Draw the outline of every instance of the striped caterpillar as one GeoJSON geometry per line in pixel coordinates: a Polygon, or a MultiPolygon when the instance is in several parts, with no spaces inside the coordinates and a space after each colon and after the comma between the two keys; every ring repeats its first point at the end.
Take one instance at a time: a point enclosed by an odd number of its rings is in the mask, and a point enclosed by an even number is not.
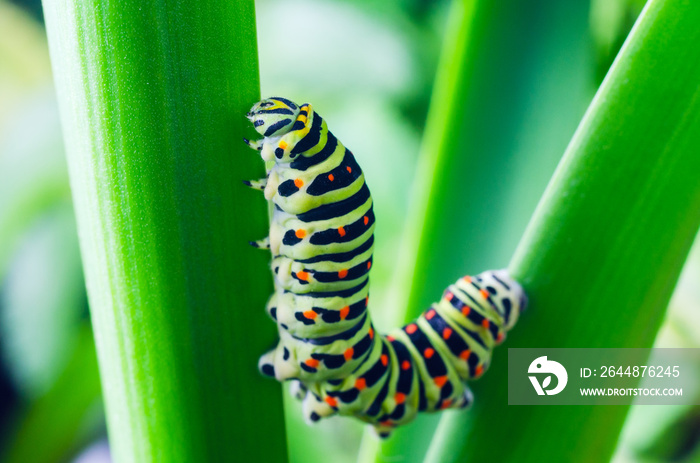
{"type": "Polygon", "coordinates": [[[448,287],[441,298],[413,322],[384,336],[375,333],[367,309],[369,298],[368,276],[372,263],[374,217],[371,197],[362,172],[354,157],[328,129],[326,123],[310,104],[298,105],[287,99],[275,97],[263,100],[253,106],[247,116],[263,139],[245,142],[272,166],[264,179],[243,182],[251,187],[263,191],[265,198],[274,204],[269,237],[251,244],[271,251],[275,290],[267,305],[267,313],[277,322],[280,339],[278,346],[260,358],[259,367],[262,373],[280,380],[294,380],[293,388],[303,403],[304,416],[311,422],[335,414],[354,416],[373,425],[380,436],[386,437],[395,426],[411,421],[418,412],[467,407],[473,400],[465,381],[480,377],[489,366],[492,348],[503,341],[505,334],[515,323],[526,301],[523,289],[503,271],[488,271],[474,277],[464,277],[448,287]]]}

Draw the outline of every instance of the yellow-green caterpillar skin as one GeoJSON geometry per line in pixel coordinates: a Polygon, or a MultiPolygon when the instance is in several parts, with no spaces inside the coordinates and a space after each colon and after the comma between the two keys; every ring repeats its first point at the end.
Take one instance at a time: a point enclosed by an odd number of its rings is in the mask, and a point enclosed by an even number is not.
{"type": "Polygon", "coordinates": [[[263,100],[252,107],[247,116],[264,139],[245,143],[260,152],[264,161],[275,161],[265,179],[245,183],[262,191],[274,205],[269,237],[251,244],[271,250],[275,291],[268,304],[267,311],[278,324],[280,339],[278,346],[260,359],[259,365],[262,372],[279,380],[293,380],[297,395],[304,400],[304,412],[308,420],[315,421],[332,414],[351,415],[373,424],[380,436],[387,436],[395,426],[411,421],[418,412],[468,406],[473,399],[465,381],[479,377],[488,367],[493,347],[502,341],[524,307],[526,299],[521,287],[503,271],[488,271],[474,277],[465,277],[448,287],[440,301],[434,304],[415,321],[384,336],[375,333],[367,308],[369,299],[369,273],[372,263],[374,219],[371,196],[362,172],[354,157],[328,129],[326,123],[309,104],[298,105],[287,99],[275,97],[263,100]]]}

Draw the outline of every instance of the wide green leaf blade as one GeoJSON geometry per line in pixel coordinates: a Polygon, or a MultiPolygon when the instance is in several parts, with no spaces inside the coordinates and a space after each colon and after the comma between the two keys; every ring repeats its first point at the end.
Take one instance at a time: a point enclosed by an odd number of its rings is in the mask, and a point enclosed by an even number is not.
{"type": "Polygon", "coordinates": [[[59,101],[106,406],[110,439],[116,461],[214,461],[249,460],[254,454],[264,461],[284,461],[286,457],[280,386],[259,376],[256,357],[274,342],[274,325],[265,319],[263,307],[271,288],[266,255],[249,247],[247,241],[265,235],[266,217],[264,200],[242,186],[241,180],[263,174],[260,159],[241,142],[247,122],[243,116],[260,95],[253,0],[164,2],[73,0],[46,0],[44,4],[52,60],[59,101]]]}

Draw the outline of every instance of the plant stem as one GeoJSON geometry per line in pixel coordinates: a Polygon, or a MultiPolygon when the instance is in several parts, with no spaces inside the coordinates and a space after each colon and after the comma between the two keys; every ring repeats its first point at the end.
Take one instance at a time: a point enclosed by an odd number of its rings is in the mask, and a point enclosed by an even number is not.
{"type": "MultiPolygon", "coordinates": [[[[510,347],[651,347],[675,283],[700,224],[700,155],[700,48],[696,47],[700,39],[700,3],[689,0],[651,0],[639,19],[576,132],[510,264],[511,274],[524,284],[530,299],[530,311],[525,314],[507,342],[510,347]]],[[[489,372],[488,391],[475,385],[477,401],[471,415],[476,425],[466,432],[458,414],[444,417],[426,461],[478,461],[498,455],[498,461],[603,461],[610,458],[629,406],[605,407],[507,407],[505,358],[502,354],[489,372]],[[506,443],[495,448],[494,442],[506,443]]]]}
{"type": "Polygon", "coordinates": [[[242,186],[240,180],[263,174],[259,159],[241,142],[247,122],[243,116],[259,96],[259,85],[253,0],[164,2],[76,0],[44,0],[52,62],[58,95],[106,407],[111,446],[116,462],[247,460],[284,461],[286,456],[280,387],[257,374],[256,354],[273,344],[275,325],[265,319],[263,307],[272,285],[265,264],[268,256],[249,247],[246,241],[266,235],[266,214],[264,200],[242,186]]]}

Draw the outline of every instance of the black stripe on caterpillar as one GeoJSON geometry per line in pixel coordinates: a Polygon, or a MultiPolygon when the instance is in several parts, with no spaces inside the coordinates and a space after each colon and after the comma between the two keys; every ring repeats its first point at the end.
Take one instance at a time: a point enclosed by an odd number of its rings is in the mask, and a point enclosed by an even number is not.
{"type": "Polygon", "coordinates": [[[394,427],[411,421],[418,412],[467,407],[473,400],[465,381],[480,377],[488,368],[493,347],[503,341],[505,334],[515,323],[526,302],[524,291],[504,270],[484,272],[474,277],[464,277],[448,287],[441,298],[413,322],[384,336],[375,333],[367,308],[369,300],[368,278],[372,263],[374,219],[371,196],[361,169],[350,152],[328,129],[326,123],[310,104],[298,105],[287,99],[274,97],[255,104],[247,116],[264,139],[244,142],[260,152],[264,161],[275,161],[264,179],[244,183],[263,192],[274,205],[269,237],[251,244],[271,251],[275,291],[267,304],[267,311],[277,323],[280,339],[278,346],[260,358],[260,371],[279,380],[294,380],[293,386],[303,403],[304,414],[310,422],[335,414],[354,416],[372,424],[380,436],[387,436],[394,427]]]}

